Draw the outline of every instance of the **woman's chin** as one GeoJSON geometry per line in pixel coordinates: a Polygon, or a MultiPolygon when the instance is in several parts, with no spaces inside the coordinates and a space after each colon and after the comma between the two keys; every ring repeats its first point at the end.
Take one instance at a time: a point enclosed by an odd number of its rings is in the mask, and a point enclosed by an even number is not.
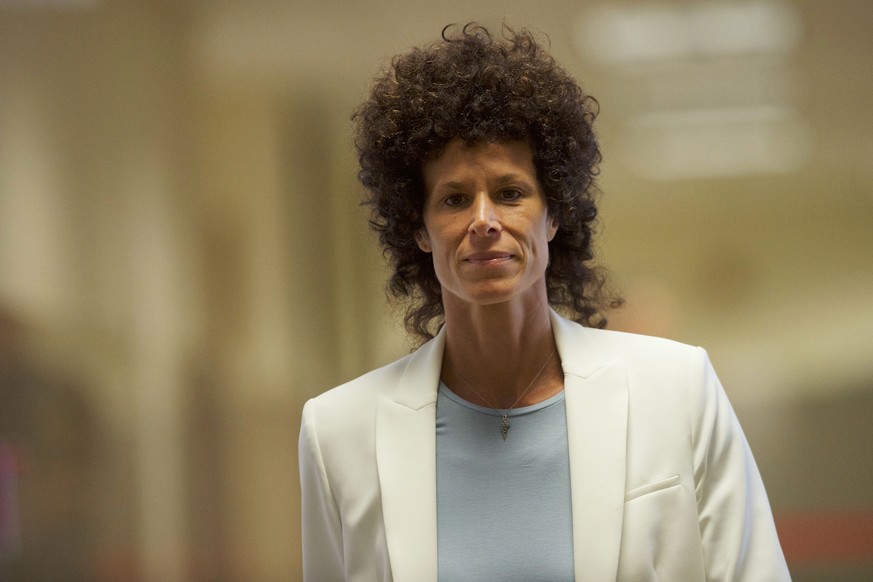
{"type": "MultiPolygon", "coordinates": [[[[529,294],[536,293],[532,287],[521,288],[516,281],[500,280],[490,280],[468,285],[459,293],[449,293],[454,296],[454,300],[473,305],[479,305],[483,306],[510,303],[517,300],[522,300],[529,294]]],[[[444,302],[446,299],[446,294],[444,289],[444,302]]]]}

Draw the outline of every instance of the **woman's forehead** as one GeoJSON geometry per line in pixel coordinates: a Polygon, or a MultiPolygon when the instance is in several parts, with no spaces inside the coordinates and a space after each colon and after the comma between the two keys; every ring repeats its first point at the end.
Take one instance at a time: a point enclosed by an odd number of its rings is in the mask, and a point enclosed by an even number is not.
{"type": "Polygon", "coordinates": [[[534,170],[532,150],[527,142],[523,140],[497,141],[483,141],[469,142],[456,137],[445,146],[439,155],[423,164],[423,171],[426,182],[434,179],[449,180],[451,174],[480,170],[498,171],[513,168],[517,171],[529,172],[534,170]]]}

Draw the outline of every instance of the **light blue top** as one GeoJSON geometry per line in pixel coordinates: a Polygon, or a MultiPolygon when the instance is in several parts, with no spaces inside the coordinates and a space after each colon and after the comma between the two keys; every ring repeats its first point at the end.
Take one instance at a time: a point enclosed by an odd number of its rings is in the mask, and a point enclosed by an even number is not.
{"type": "Polygon", "coordinates": [[[441,383],[437,400],[436,421],[436,454],[439,581],[444,582],[480,581],[486,580],[502,582],[573,581],[574,573],[569,463],[565,404],[563,392],[541,403],[512,410],[508,414],[511,427],[505,442],[500,435],[501,414],[496,410],[478,406],[460,398],[441,383]]]}

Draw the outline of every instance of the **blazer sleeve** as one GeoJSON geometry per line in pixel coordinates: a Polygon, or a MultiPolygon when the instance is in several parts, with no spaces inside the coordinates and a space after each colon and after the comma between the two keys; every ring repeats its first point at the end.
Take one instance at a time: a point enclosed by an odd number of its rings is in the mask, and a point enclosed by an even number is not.
{"type": "Polygon", "coordinates": [[[692,399],[692,421],[693,457],[700,530],[703,547],[707,580],[721,581],[768,582],[791,580],[780,545],[763,482],[742,429],[705,351],[698,347],[699,356],[690,385],[699,387],[692,399]]]}
{"type": "Polygon", "coordinates": [[[299,440],[299,462],[301,485],[302,548],[304,582],[326,582],[341,581],[345,580],[343,552],[342,527],[340,516],[328,479],[319,443],[313,402],[309,401],[304,405],[299,440]]]}

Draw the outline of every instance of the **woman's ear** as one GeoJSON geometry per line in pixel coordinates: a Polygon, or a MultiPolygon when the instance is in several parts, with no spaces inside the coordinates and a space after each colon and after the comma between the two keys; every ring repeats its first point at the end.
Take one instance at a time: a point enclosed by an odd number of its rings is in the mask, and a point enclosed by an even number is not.
{"type": "Polygon", "coordinates": [[[418,247],[424,252],[428,253],[432,252],[430,241],[424,226],[415,232],[414,236],[418,247]]]}
{"type": "Polygon", "coordinates": [[[551,242],[555,236],[559,227],[559,222],[557,218],[549,216],[548,235],[548,241],[551,242]]]}

